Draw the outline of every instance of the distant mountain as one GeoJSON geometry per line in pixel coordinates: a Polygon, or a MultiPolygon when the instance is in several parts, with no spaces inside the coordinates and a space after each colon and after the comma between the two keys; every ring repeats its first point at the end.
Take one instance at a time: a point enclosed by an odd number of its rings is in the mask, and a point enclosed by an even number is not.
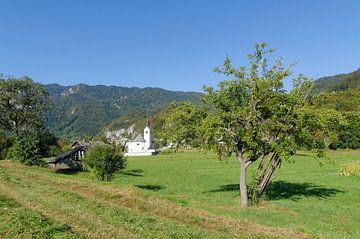
{"type": "Polygon", "coordinates": [[[323,77],[316,80],[315,81],[314,93],[324,92],[341,91],[352,89],[356,89],[356,88],[360,87],[360,69],[357,70],[351,73],[345,74],[340,74],[332,76],[323,77]]]}
{"type": "Polygon", "coordinates": [[[52,105],[46,115],[45,120],[45,125],[56,135],[60,137],[73,138],[80,138],[87,135],[96,135],[105,127],[111,125],[111,129],[122,126],[128,126],[130,122],[145,119],[147,110],[150,115],[154,115],[174,101],[185,101],[198,102],[201,93],[195,92],[170,91],[158,88],[131,88],[115,86],[105,86],[101,85],[93,86],[82,84],[71,86],[63,86],[56,84],[45,85],[46,90],[50,93],[52,100],[52,105]]]}
{"type": "Polygon", "coordinates": [[[315,87],[311,101],[314,105],[318,108],[334,109],[340,111],[360,111],[360,68],[358,70],[348,74],[341,74],[333,76],[321,78],[315,81],[315,87]]]}

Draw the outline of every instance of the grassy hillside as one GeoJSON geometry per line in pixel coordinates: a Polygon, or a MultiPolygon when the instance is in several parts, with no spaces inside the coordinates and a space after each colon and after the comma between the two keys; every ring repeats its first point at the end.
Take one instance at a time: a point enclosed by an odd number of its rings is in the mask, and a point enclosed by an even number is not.
{"type": "MultiPolygon", "coordinates": [[[[89,238],[113,237],[120,238],[305,238],[313,237],[320,238],[360,238],[360,232],[360,178],[340,176],[339,169],[341,164],[352,161],[360,161],[359,151],[332,151],[330,157],[336,164],[328,162],[322,167],[307,154],[295,156],[296,163],[284,163],[267,196],[268,200],[246,210],[240,208],[238,193],[238,163],[234,159],[226,163],[219,162],[213,154],[204,154],[196,152],[186,152],[173,155],[159,155],[151,157],[128,158],[129,166],[123,173],[118,175],[113,182],[108,183],[96,182],[88,172],[68,175],[50,173],[45,169],[27,167],[7,161],[0,161],[0,192],[28,212],[43,216],[60,225],[68,225],[69,233],[89,238]]],[[[0,235],[7,235],[10,229],[0,227],[0,235]]],[[[30,237],[24,232],[16,232],[23,237],[30,237]]]]}
{"type": "Polygon", "coordinates": [[[50,93],[53,103],[46,116],[45,124],[52,132],[61,137],[74,138],[78,138],[87,135],[95,135],[99,133],[103,127],[110,124],[114,120],[123,117],[135,116],[138,117],[141,115],[144,119],[147,111],[155,113],[167,106],[172,102],[185,100],[197,102],[200,93],[192,92],[181,92],[169,91],[158,88],[132,88],[112,86],[90,86],[83,84],[72,86],[62,86],[55,84],[45,85],[47,91],[50,93]]]}

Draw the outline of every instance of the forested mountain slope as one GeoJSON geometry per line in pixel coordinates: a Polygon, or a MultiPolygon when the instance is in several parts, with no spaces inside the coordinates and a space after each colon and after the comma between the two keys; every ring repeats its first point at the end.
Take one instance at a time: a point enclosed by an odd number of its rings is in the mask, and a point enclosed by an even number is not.
{"type": "Polygon", "coordinates": [[[91,86],[80,84],[72,86],[61,86],[56,84],[45,85],[46,90],[51,94],[52,104],[46,115],[45,120],[45,124],[52,132],[61,137],[74,138],[78,138],[87,135],[95,135],[99,133],[101,129],[110,124],[112,121],[117,120],[117,124],[121,125],[121,119],[131,121],[133,116],[137,118],[141,115],[145,118],[148,110],[150,114],[154,114],[167,106],[174,101],[181,101],[185,100],[193,102],[197,102],[201,94],[196,92],[190,92],[170,91],[158,88],[131,88],[115,86],[102,86],[104,85],[91,86]]]}
{"type": "Polygon", "coordinates": [[[360,111],[360,68],[358,70],[348,74],[342,74],[328,77],[324,77],[319,79],[315,81],[315,87],[311,101],[317,108],[321,108],[334,109],[338,111],[360,111]]]}
{"type": "Polygon", "coordinates": [[[341,91],[352,89],[355,89],[360,87],[360,69],[357,70],[351,73],[345,74],[339,74],[337,75],[324,77],[320,78],[315,81],[314,93],[324,92],[341,91]]]}

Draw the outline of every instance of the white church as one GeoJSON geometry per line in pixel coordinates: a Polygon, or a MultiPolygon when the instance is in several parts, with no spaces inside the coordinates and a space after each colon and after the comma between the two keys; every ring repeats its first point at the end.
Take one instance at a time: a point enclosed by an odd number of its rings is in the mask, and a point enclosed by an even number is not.
{"type": "Polygon", "coordinates": [[[126,149],[125,157],[126,156],[144,156],[151,155],[155,154],[155,149],[153,149],[153,145],[152,141],[150,124],[149,119],[147,116],[147,120],[146,125],[144,129],[144,134],[139,133],[135,139],[127,141],[125,145],[126,149]]]}

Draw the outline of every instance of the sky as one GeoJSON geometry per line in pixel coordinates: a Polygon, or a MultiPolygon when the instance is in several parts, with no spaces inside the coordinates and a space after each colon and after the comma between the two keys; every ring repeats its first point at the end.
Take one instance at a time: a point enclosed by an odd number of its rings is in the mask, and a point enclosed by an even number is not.
{"type": "MultiPolygon", "coordinates": [[[[131,87],[158,87],[171,90],[192,91],[202,91],[203,85],[214,86],[224,77],[213,72],[213,68],[221,66],[225,57],[229,56],[233,61],[235,66],[247,65],[247,54],[252,52],[255,44],[259,42],[267,42],[271,48],[276,48],[275,56],[283,57],[286,63],[299,62],[293,69],[294,75],[301,73],[314,79],[324,76],[352,72],[360,67],[360,1],[340,0],[272,0],[245,1],[217,0],[142,0],[115,1],[67,0],[22,0],[0,0],[0,73],[10,76],[20,77],[26,75],[32,77],[34,81],[46,84],[51,83],[70,85],[81,83],[92,85],[113,85],[131,87]]],[[[291,80],[286,79],[285,88],[291,88],[291,80]]]]}

